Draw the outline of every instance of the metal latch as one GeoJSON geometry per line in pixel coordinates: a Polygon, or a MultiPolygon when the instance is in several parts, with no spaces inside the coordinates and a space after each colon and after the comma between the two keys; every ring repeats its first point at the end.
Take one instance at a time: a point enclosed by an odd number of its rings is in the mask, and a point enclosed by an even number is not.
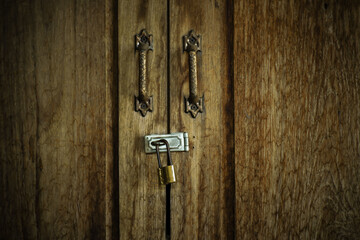
{"type": "MultiPolygon", "coordinates": [[[[156,153],[156,146],[151,144],[153,142],[161,140],[159,139],[164,139],[169,143],[170,151],[189,151],[189,146],[188,133],[184,132],[177,132],[179,133],[164,134],[160,134],[146,135],[145,138],[145,152],[148,153],[156,153]]],[[[162,152],[166,152],[167,150],[165,145],[163,145],[159,147],[159,151],[162,152]]]]}

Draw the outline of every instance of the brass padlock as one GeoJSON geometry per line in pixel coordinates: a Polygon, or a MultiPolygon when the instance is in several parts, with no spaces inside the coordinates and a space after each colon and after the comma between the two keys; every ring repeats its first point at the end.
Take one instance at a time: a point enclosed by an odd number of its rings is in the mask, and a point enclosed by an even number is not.
{"type": "Polygon", "coordinates": [[[173,164],[171,159],[169,143],[164,139],[161,139],[161,140],[151,143],[156,146],[156,150],[157,154],[159,168],[158,169],[159,181],[161,185],[175,183],[176,181],[175,172],[173,164]],[[159,147],[159,146],[165,144],[166,146],[167,150],[168,162],[171,164],[163,167],[162,166],[160,158],[159,147]]]}

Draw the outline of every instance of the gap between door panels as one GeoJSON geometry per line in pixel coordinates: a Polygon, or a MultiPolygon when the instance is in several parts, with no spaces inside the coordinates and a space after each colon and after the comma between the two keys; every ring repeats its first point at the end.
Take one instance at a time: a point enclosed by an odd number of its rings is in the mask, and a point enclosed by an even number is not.
{"type": "MultiPolygon", "coordinates": [[[[169,134],[171,130],[170,125],[170,94],[170,0],[167,0],[167,20],[166,18],[167,24],[167,76],[167,127],[167,131],[169,134]]],[[[171,184],[167,184],[169,185],[166,185],[166,222],[165,227],[166,239],[169,240],[171,239],[171,184]]],[[[167,163],[170,164],[170,162],[167,163]]]]}
{"type": "Polygon", "coordinates": [[[118,17],[118,0],[105,0],[106,18],[105,23],[106,27],[105,29],[106,33],[109,37],[109,41],[105,41],[107,67],[106,72],[106,89],[109,102],[106,105],[106,116],[109,120],[109,126],[106,126],[106,140],[111,146],[111,151],[107,150],[105,158],[106,160],[106,208],[106,239],[120,239],[120,227],[119,188],[119,80],[119,68],[118,45],[119,41],[118,30],[119,26],[118,17]]]}

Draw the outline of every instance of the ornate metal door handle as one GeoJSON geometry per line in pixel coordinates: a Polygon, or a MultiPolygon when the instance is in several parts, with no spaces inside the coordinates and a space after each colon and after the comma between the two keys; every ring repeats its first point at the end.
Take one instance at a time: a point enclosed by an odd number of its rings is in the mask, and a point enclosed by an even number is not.
{"type": "Polygon", "coordinates": [[[193,118],[196,118],[197,114],[203,112],[204,104],[204,97],[199,97],[197,93],[197,70],[196,63],[197,65],[196,53],[201,50],[201,35],[196,35],[192,29],[187,36],[186,34],[183,38],[183,51],[187,51],[189,54],[189,76],[190,80],[189,82],[190,94],[188,98],[185,97],[185,112],[190,113],[193,118]]]}
{"type": "Polygon", "coordinates": [[[141,115],[145,118],[147,111],[152,112],[153,108],[153,96],[148,97],[146,82],[146,55],[148,50],[153,50],[153,46],[152,35],[147,33],[146,29],[142,29],[139,34],[135,35],[135,49],[139,51],[139,95],[137,98],[135,95],[135,110],[136,112],[140,111],[141,115]]]}

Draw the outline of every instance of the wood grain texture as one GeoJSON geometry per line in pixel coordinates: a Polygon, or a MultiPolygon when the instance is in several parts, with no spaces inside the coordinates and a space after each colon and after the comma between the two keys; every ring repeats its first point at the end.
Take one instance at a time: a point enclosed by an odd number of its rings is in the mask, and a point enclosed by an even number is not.
{"type": "Polygon", "coordinates": [[[119,117],[118,108],[118,41],[117,37],[118,29],[118,16],[117,1],[111,0],[105,0],[105,31],[104,35],[105,45],[105,64],[106,102],[105,111],[106,130],[105,128],[106,146],[105,156],[106,166],[105,180],[106,194],[105,198],[106,204],[105,214],[106,220],[106,240],[119,239],[119,198],[118,183],[119,179],[118,172],[118,131],[118,115],[119,117]]]}
{"type": "Polygon", "coordinates": [[[158,184],[156,155],[145,155],[143,138],[146,134],[186,131],[190,138],[190,152],[172,154],[178,182],[171,186],[171,239],[360,239],[360,66],[360,4],[355,1],[253,1],[245,0],[199,1],[177,0],[163,1],[70,1],[16,1],[0,2],[0,111],[0,239],[152,239],[165,239],[165,187],[158,184]],[[138,53],[134,49],[134,35],[144,28],[154,35],[154,51],[148,53],[148,91],[154,98],[154,111],[144,118],[134,111],[134,96],[138,94],[138,53]],[[203,36],[202,53],[197,55],[198,91],[205,98],[205,112],[194,119],[184,112],[184,97],[189,95],[189,69],[188,54],[182,51],[182,36],[192,29],[203,36]],[[170,18],[170,32],[167,32],[167,10],[170,18]],[[169,33],[170,46],[166,45],[169,33]]]}
{"type": "Polygon", "coordinates": [[[360,121],[360,70],[358,62],[360,58],[360,4],[355,1],[261,1],[247,1],[235,0],[234,67],[236,186],[236,239],[360,239],[360,151],[359,147],[360,121]]]}
{"type": "Polygon", "coordinates": [[[166,1],[139,1],[121,1],[118,6],[119,24],[118,36],[119,40],[118,50],[119,54],[119,179],[120,239],[165,239],[165,187],[159,185],[157,171],[158,166],[155,154],[146,155],[144,149],[144,135],[167,132],[167,116],[166,112],[167,96],[166,66],[167,54],[166,1]],[[145,28],[153,37],[154,52],[147,52],[147,87],[149,96],[153,95],[154,112],[149,112],[143,118],[139,112],[135,112],[134,101],[139,92],[139,52],[135,51],[134,36],[145,28]]]}
{"type": "Polygon", "coordinates": [[[171,194],[171,233],[172,239],[234,239],[234,215],[235,199],[233,143],[233,98],[231,68],[232,43],[231,28],[232,13],[231,8],[231,2],[223,1],[170,1],[170,123],[171,132],[185,131],[189,133],[190,151],[186,153],[172,153],[178,182],[172,185],[171,194]],[[190,115],[185,113],[184,98],[189,96],[189,68],[188,53],[184,52],[182,38],[192,29],[202,36],[202,52],[197,54],[198,92],[200,96],[204,95],[205,111],[193,119],[190,115]]]}
{"type": "Polygon", "coordinates": [[[1,94],[0,147],[1,156],[0,235],[0,239],[105,239],[105,161],[107,120],[105,116],[106,112],[106,89],[105,76],[106,70],[105,47],[105,2],[99,1],[1,1],[1,45],[0,84],[1,94]]]}

